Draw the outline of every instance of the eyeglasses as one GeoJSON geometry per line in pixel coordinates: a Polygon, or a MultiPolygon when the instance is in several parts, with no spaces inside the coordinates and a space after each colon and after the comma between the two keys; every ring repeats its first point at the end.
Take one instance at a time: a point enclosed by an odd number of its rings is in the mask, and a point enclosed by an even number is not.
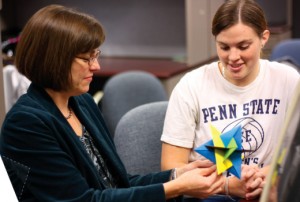
{"type": "Polygon", "coordinates": [[[97,60],[99,63],[101,51],[99,50],[98,50],[95,55],[94,57],[87,58],[76,56],[75,58],[81,59],[82,60],[90,66],[92,66],[93,63],[97,60]]]}

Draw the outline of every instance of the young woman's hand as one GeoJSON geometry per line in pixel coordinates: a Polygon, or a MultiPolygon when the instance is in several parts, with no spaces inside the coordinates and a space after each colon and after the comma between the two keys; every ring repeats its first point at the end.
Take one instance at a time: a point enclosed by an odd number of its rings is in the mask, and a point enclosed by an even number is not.
{"type": "Polygon", "coordinates": [[[248,200],[257,198],[261,194],[263,187],[265,183],[266,176],[262,169],[259,168],[255,165],[243,165],[242,168],[242,181],[244,182],[245,198],[248,200]]]}

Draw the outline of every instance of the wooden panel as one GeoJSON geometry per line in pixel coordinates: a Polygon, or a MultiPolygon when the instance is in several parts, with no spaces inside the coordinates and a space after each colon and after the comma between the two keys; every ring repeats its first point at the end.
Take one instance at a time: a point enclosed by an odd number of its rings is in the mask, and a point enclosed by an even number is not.
{"type": "Polygon", "coordinates": [[[177,62],[172,60],[166,59],[151,59],[147,58],[143,59],[139,58],[114,58],[116,57],[109,58],[105,57],[100,60],[101,69],[94,74],[93,82],[91,83],[89,93],[93,95],[97,92],[102,90],[104,86],[108,79],[116,74],[127,71],[135,70],[139,70],[148,72],[159,78],[162,82],[166,89],[168,94],[170,94],[176,84],[185,73],[192,70],[197,67],[211,62],[217,59],[215,58],[209,59],[195,65],[188,65],[185,63],[177,62]]]}
{"type": "Polygon", "coordinates": [[[100,62],[101,67],[100,71],[96,72],[94,76],[103,77],[109,77],[121,72],[132,70],[140,70],[152,73],[157,77],[162,79],[167,78],[187,70],[187,69],[192,68],[185,63],[178,62],[167,59],[152,59],[144,58],[146,59],[140,58],[106,58],[102,58],[100,62]]]}

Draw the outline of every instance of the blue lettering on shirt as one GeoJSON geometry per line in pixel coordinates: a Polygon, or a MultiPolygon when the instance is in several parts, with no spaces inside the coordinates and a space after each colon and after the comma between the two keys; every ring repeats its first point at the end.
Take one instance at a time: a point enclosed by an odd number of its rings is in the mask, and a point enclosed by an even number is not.
{"type": "Polygon", "coordinates": [[[235,104],[229,104],[228,106],[226,105],[219,105],[218,107],[214,107],[204,108],[202,110],[204,119],[204,123],[217,121],[217,120],[231,119],[235,118],[237,117],[236,108],[237,105],[235,104]],[[228,115],[229,113],[229,117],[228,115]]]}
{"type": "MultiPolygon", "coordinates": [[[[250,102],[242,104],[242,116],[254,115],[259,114],[261,115],[266,114],[278,114],[278,107],[280,103],[280,99],[254,99],[256,100],[251,100],[250,102]]],[[[234,119],[238,117],[237,112],[237,105],[235,104],[228,104],[226,105],[221,105],[204,108],[203,107],[202,112],[204,119],[204,123],[217,121],[220,120],[230,119],[234,119]]]]}

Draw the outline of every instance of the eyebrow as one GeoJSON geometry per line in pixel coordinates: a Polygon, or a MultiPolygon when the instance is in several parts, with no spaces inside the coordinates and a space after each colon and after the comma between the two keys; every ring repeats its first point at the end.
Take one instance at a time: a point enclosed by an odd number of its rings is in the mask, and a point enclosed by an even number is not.
{"type": "Polygon", "coordinates": [[[85,57],[86,56],[92,57],[98,54],[99,53],[100,54],[101,53],[100,49],[95,49],[87,53],[84,53],[85,57]]]}
{"type": "Polygon", "coordinates": [[[101,53],[101,50],[100,49],[96,49],[90,52],[90,56],[94,56],[101,53]]]}
{"type": "Polygon", "coordinates": [[[96,49],[95,49],[92,51],[90,52],[93,54],[95,54],[102,51],[98,48],[96,49]]]}
{"type": "MultiPolygon", "coordinates": [[[[246,40],[244,40],[240,42],[237,43],[237,45],[241,45],[246,43],[250,43],[254,42],[250,39],[246,40]]],[[[227,45],[225,46],[229,45],[225,43],[220,41],[215,41],[219,44],[222,45],[227,45]]]]}

